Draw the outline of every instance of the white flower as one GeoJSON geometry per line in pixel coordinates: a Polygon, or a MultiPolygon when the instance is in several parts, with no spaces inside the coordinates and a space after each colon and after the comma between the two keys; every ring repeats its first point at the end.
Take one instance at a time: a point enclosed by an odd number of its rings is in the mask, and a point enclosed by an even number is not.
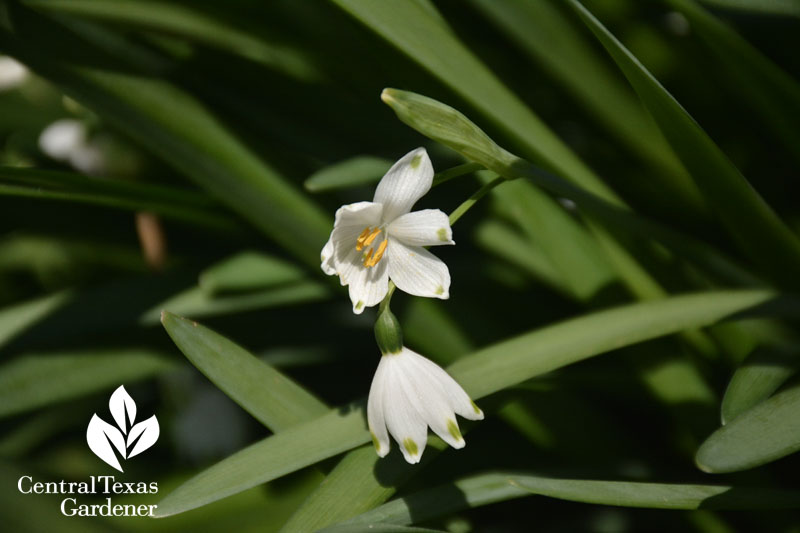
{"type": "Polygon", "coordinates": [[[388,353],[383,355],[373,379],[368,400],[368,422],[374,445],[380,458],[386,456],[390,449],[389,433],[396,440],[407,462],[414,464],[419,462],[426,444],[428,425],[441,438],[456,449],[464,448],[465,444],[456,421],[456,414],[471,420],[483,419],[483,413],[455,380],[436,364],[406,347],[402,347],[398,353],[388,353]]]}
{"type": "Polygon", "coordinates": [[[12,58],[7,56],[0,56],[0,92],[13,89],[23,84],[28,77],[28,69],[23,65],[12,58]]]}
{"type": "Polygon", "coordinates": [[[321,254],[322,270],[329,275],[338,274],[342,285],[348,285],[354,313],[360,314],[364,308],[378,304],[387,293],[389,278],[401,290],[413,295],[445,299],[449,297],[450,276],[447,266],[423,247],[454,243],[448,217],[443,211],[431,209],[410,212],[413,205],[430,189],[434,172],[425,148],[419,148],[407,154],[393,165],[379,183],[372,202],[360,202],[344,206],[337,210],[333,231],[321,254]]]}
{"type": "Polygon", "coordinates": [[[105,166],[105,156],[102,146],[95,141],[89,138],[89,132],[85,124],[79,120],[66,118],[55,121],[46,127],[40,135],[39,140],[39,147],[44,153],[54,159],[68,163],[76,169],[86,174],[93,175],[101,174],[105,166]]]}

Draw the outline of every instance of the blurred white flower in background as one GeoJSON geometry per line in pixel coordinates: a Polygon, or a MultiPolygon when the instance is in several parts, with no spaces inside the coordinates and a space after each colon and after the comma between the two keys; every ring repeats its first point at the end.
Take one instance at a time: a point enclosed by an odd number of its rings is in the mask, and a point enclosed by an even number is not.
{"type": "Polygon", "coordinates": [[[25,66],[9,56],[0,56],[0,92],[14,89],[24,83],[29,75],[29,71],[25,66]]]}
{"type": "Polygon", "coordinates": [[[60,119],[50,124],[41,134],[39,138],[39,146],[43,153],[56,160],[67,163],[76,169],[88,175],[96,175],[102,173],[104,168],[104,154],[101,146],[89,138],[88,129],[84,123],[75,119],[60,119]]]}

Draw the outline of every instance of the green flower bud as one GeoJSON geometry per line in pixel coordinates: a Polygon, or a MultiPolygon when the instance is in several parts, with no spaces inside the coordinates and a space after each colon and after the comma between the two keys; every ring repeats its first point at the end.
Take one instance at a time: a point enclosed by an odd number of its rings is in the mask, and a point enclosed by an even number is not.
{"type": "Polygon", "coordinates": [[[497,162],[509,161],[515,157],[499,146],[484,132],[464,115],[455,109],[433,99],[414,93],[386,87],[381,94],[381,99],[394,110],[400,120],[429,138],[447,146],[464,155],[468,160],[478,163],[487,168],[497,167],[497,162]]]}
{"type": "Polygon", "coordinates": [[[402,330],[398,320],[388,308],[388,306],[379,313],[374,328],[376,341],[380,350],[383,355],[394,354],[398,353],[402,350],[403,342],[402,330]]]}

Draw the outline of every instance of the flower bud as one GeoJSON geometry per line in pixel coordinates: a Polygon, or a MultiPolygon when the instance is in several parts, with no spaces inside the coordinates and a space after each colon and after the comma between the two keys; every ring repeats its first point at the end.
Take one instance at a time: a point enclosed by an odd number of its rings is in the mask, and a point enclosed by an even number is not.
{"type": "Polygon", "coordinates": [[[376,341],[380,350],[383,355],[395,354],[400,352],[403,347],[403,340],[402,331],[399,322],[388,308],[383,309],[379,314],[374,327],[376,341]]]}

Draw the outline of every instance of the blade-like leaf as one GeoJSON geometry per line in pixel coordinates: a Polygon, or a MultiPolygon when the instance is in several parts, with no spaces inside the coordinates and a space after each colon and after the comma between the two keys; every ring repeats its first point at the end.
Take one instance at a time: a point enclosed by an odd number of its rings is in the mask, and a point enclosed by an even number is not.
{"type": "Polygon", "coordinates": [[[389,170],[393,162],[386,159],[369,156],[358,156],[326,167],[314,173],[303,183],[306,190],[317,193],[375,183],[389,170]]]}
{"type": "MultiPolygon", "coordinates": [[[[711,51],[716,62],[723,66],[732,83],[727,84],[733,91],[738,91],[743,100],[758,111],[758,115],[773,131],[775,140],[782,143],[800,162],[800,132],[793,117],[800,116],[800,85],[784,71],[732,29],[696,4],[693,0],[668,0],[671,5],[686,16],[695,31],[711,51]]],[[[800,15],[800,2],[794,3],[800,15]]]]}
{"type": "Polygon", "coordinates": [[[800,450],[800,385],[796,385],[775,395],[741,414],[713,433],[699,448],[696,455],[696,463],[702,470],[712,473],[724,473],[744,470],[768,463],[800,450]]]}
{"type": "Polygon", "coordinates": [[[15,33],[0,30],[0,48],[19,58],[28,66],[59,86],[72,96],[191,179],[243,216],[285,248],[310,265],[317,266],[321,247],[327,239],[331,226],[328,218],[303,195],[257,157],[235,137],[199,102],[187,93],[161,80],[97,67],[75,66],[53,54],[59,50],[81,51],[97,58],[96,64],[117,64],[114,58],[105,57],[68,30],[29,10],[16,6],[12,15],[15,33]],[[48,45],[34,44],[19,35],[46,35],[48,45]]]}
{"type": "Polygon", "coordinates": [[[263,37],[250,34],[236,27],[225,24],[220,18],[207,15],[196,9],[170,2],[149,1],[145,4],[135,0],[110,0],[99,2],[92,0],[25,0],[26,4],[39,9],[125,24],[134,27],[176,35],[207,44],[238,54],[299,79],[309,81],[320,79],[321,75],[316,67],[294,49],[266,41],[263,37]]]}
{"type": "Polygon", "coordinates": [[[165,311],[162,316],[162,324],[174,342],[190,361],[225,393],[271,430],[280,431],[299,423],[314,419],[328,412],[328,407],[322,402],[285,376],[221,335],[199,324],[165,311]]]}
{"type": "Polygon", "coordinates": [[[119,180],[92,178],[70,173],[21,168],[0,167],[0,195],[27,197],[70,202],[122,209],[153,212],[170,218],[208,227],[227,229],[238,228],[236,222],[222,212],[211,199],[192,191],[140,183],[119,180]]]}
{"type": "Polygon", "coordinates": [[[389,524],[406,525],[433,520],[456,512],[535,494],[565,500],[604,505],[670,509],[770,509],[793,508],[800,506],[800,491],[784,491],[759,488],[716,485],[676,484],[594,480],[564,479],[512,472],[482,474],[462,479],[451,484],[424,490],[392,501],[342,524],[321,531],[328,533],[338,527],[372,524],[389,524]]]}
{"type": "Polygon", "coordinates": [[[118,385],[121,382],[130,382],[143,379],[172,369],[175,365],[162,354],[148,350],[131,348],[119,348],[103,350],[82,350],[78,352],[62,352],[38,354],[26,354],[0,367],[0,416],[6,416],[75,398],[118,385]]]}
{"type": "Polygon", "coordinates": [[[726,424],[749,409],[765,400],[793,375],[795,374],[800,366],[800,360],[797,347],[763,346],[752,353],[736,371],[730,381],[724,395],[721,407],[722,424],[726,424]]]}
{"type": "MultiPolygon", "coordinates": [[[[767,302],[775,297],[770,291],[727,291],[678,296],[658,301],[633,304],[591,314],[549,326],[491,346],[459,360],[447,369],[473,398],[479,398],[539,375],[607,351],[690,328],[708,325],[767,302]]],[[[337,410],[258,442],[201,472],[162,500],[157,511],[158,516],[165,516],[189,510],[276,478],[368,442],[369,435],[364,418],[364,404],[360,403],[337,410]]]]}
{"type": "Polygon", "coordinates": [[[323,284],[307,281],[254,292],[216,296],[210,296],[200,287],[193,287],[177,294],[157,304],[142,314],[138,321],[142,324],[149,325],[159,323],[161,311],[165,309],[173,313],[197,318],[242,312],[250,310],[284,306],[323,300],[330,296],[330,291],[323,284]]]}
{"type": "Polygon", "coordinates": [[[800,287],[800,279],[793,273],[800,270],[800,241],[758,194],[734,165],[686,111],[627,49],[589,12],[576,0],[567,1],[603,45],[621,69],[706,198],[717,213],[742,251],[779,283],[792,288],[800,287]]]}
{"type": "Polygon", "coordinates": [[[300,281],[306,277],[305,272],[294,264],[272,256],[257,252],[241,252],[207,268],[199,276],[199,286],[210,295],[217,295],[225,293],[261,290],[300,281]]]}
{"type": "Polygon", "coordinates": [[[646,115],[630,89],[604,61],[589,41],[560,9],[559,0],[542,0],[534,2],[498,2],[490,0],[472,0],[473,4],[485,14],[526,53],[546,70],[573,96],[576,103],[583,106],[603,123],[612,134],[650,163],[654,172],[650,173],[647,179],[653,181],[652,187],[670,198],[669,205],[674,206],[677,201],[690,206],[693,212],[701,212],[705,209],[698,191],[655,127],[646,115]]]}
{"type": "Polygon", "coordinates": [[[63,291],[0,309],[0,348],[16,336],[69,301],[71,295],[70,291],[63,291]]]}

